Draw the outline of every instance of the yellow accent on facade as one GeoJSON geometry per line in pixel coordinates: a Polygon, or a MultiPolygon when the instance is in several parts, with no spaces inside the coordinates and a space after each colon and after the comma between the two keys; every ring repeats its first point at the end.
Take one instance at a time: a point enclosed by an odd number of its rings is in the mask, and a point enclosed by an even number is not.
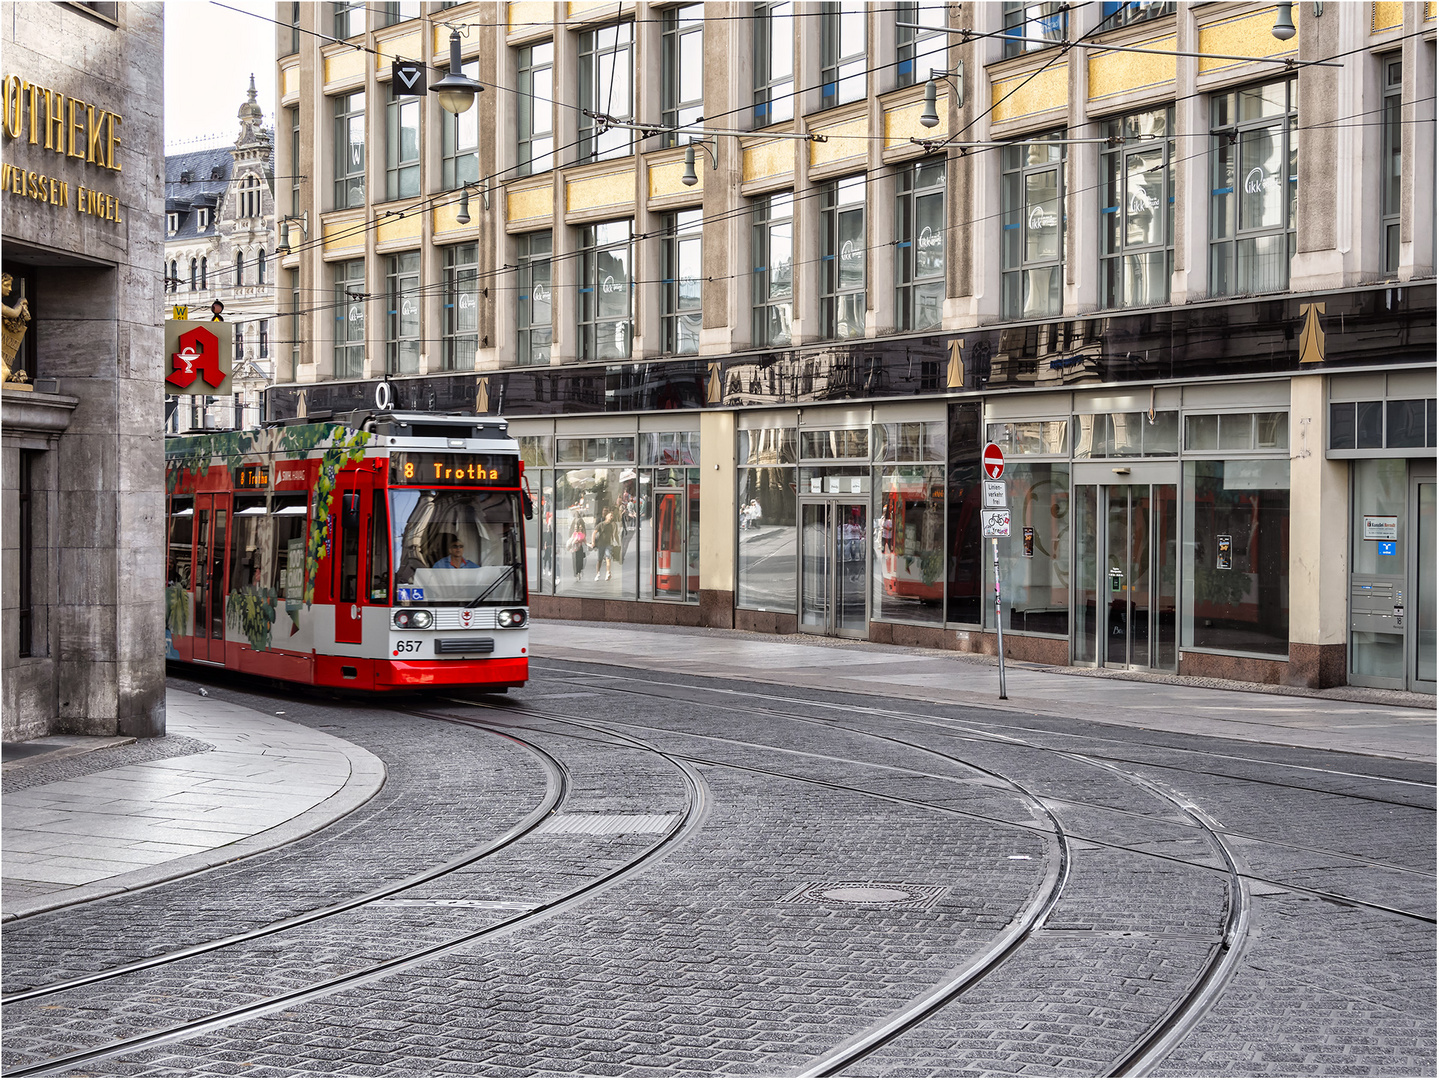
{"type": "Polygon", "coordinates": [[[1434,21],[1439,14],[1439,3],[1433,2],[1427,2],[1424,21],[1434,21]]]}
{"type": "Polygon", "coordinates": [[[506,192],[506,222],[524,221],[542,218],[549,219],[553,217],[554,210],[553,189],[550,184],[517,190],[511,189],[506,192]]]}
{"type": "MultiPolygon", "coordinates": [[[[1096,51],[1089,54],[1088,62],[1089,99],[1093,99],[1176,81],[1177,58],[1134,53],[1096,51]]],[[[1177,48],[1177,37],[1169,36],[1136,43],[1135,47],[1171,51],[1177,48]]]]}
{"type": "Polygon", "coordinates": [[[460,208],[459,200],[435,207],[432,211],[432,235],[437,239],[448,234],[457,233],[468,233],[476,237],[478,228],[476,211],[479,206],[480,198],[478,194],[471,194],[471,221],[467,224],[462,224],[457,221],[460,208]]]}
{"type": "Polygon", "coordinates": [[[376,43],[376,71],[388,74],[392,63],[395,59],[423,60],[423,39],[419,31],[404,36],[376,43]]]}
{"type": "MultiPolygon", "coordinates": [[[[1273,37],[1272,30],[1278,9],[1271,7],[1254,14],[1221,21],[1199,27],[1199,52],[1248,57],[1270,57],[1297,53],[1297,38],[1286,44],[1273,37]]],[[[1239,66],[1246,61],[1239,60],[1202,58],[1198,61],[1200,74],[1239,66]]]]}
{"type": "Polygon", "coordinates": [[[1379,0],[1372,5],[1371,32],[1375,33],[1402,26],[1404,4],[1395,0],[1379,0]]]}
{"type": "Polygon", "coordinates": [[[363,53],[355,50],[347,50],[324,58],[324,81],[327,85],[336,82],[353,80],[364,76],[366,67],[363,53]]]}
{"type": "Polygon", "coordinates": [[[299,69],[297,65],[283,68],[280,75],[282,80],[280,98],[288,98],[299,93],[299,69]]]}
{"type": "Polygon", "coordinates": [[[772,139],[744,146],[743,153],[742,178],[745,183],[794,174],[796,140],[772,139]]]}
{"type": "Polygon", "coordinates": [[[392,217],[381,220],[377,228],[377,243],[383,245],[409,239],[418,240],[422,234],[422,215],[417,212],[401,217],[392,217]]]}
{"type": "Polygon", "coordinates": [[[1035,72],[1030,72],[992,81],[991,99],[994,103],[991,114],[995,122],[1003,122],[1067,106],[1069,70],[1067,61],[1035,72]]]}
{"type": "MultiPolygon", "coordinates": [[[[548,25],[552,24],[555,15],[554,4],[547,2],[534,2],[534,0],[518,0],[508,5],[508,33],[513,34],[527,33],[536,30],[539,24],[548,25]]],[[[442,28],[436,27],[437,40],[442,28]]],[[[448,30],[444,36],[448,41],[448,30]]]]}
{"type": "Polygon", "coordinates": [[[868,149],[869,124],[867,115],[863,115],[844,122],[824,127],[811,127],[812,133],[827,136],[828,142],[810,142],[810,166],[814,167],[849,158],[866,156],[868,149]]]}
{"type": "Polygon", "coordinates": [[[324,249],[326,255],[334,254],[355,253],[363,254],[366,240],[366,222],[362,219],[352,221],[328,223],[323,225],[324,249]]]}
{"type": "Polygon", "coordinates": [[[649,198],[657,198],[689,193],[699,194],[703,192],[706,176],[710,171],[708,158],[705,152],[697,148],[695,160],[695,172],[699,182],[693,187],[685,187],[681,181],[684,170],[683,160],[678,160],[651,164],[648,171],[649,181],[649,198]]]}
{"type": "Polygon", "coordinates": [[[885,150],[907,144],[911,137],[926,139],[942,138],[948,136],[948,122],[949,110],[942,97],[936,106],[940,122],[935,128],[926,128],[919,122],[923,111],[923,102],[915,102],[886,110],[884,117],[885,150]]]}
{"type": "Polygon", "coordinates": [[[633,167],[622,170],[568,181],[566,185],[566,212],[581,211],[609,206],[634,204],[636,196],[636,176],[633,167]]]}

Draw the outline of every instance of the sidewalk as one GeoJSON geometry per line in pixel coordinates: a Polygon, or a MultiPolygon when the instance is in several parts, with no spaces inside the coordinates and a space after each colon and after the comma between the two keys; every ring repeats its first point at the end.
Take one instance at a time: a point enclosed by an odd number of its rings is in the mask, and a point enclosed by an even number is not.
{"type": "Polygon", "coordinates": [[[996,658],[803,635],[779,636],[738,631],[540,620],[531,626],[531,659],[563,659],[639,669],[655,675],[667,672],[779,684],[802,698],[804,688],[852,692],[888,698],[970,705],[986,709],[1081,719],[1113,725],[1429,762],[1436,761],[1435,702],[1425,695],[1347,687],[1315,692],[1191,678],[1006,662],[1007,700],[1000,701],[996,658]]]}
{"type": "Polygon", "coordinates": [[[166,699],[168,736],[199,752],[84,773],[84,751],[106,750],[137,759],[162,743],[109,738],[52,738],[9,747],[19,755],[3,767],[7,786],[18,786],[39,769],[81,774],[5,792],[0,833],[0,912],[7,919],[150,885],[282,845],[322,828],[367,802],[382,786],[386,770],[378,758],[353,744],[270,715],[208,697],[170,690],[166,699]]]}

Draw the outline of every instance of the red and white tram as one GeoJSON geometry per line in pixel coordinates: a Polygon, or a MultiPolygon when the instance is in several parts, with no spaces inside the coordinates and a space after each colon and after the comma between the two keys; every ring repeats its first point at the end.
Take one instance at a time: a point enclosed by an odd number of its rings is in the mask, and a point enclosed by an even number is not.
{"type": "Polygon", "coordinates": [[[181,436],[167,439],[167,656],[170,660],[218,666],[282,680],[340,688],[391,691],[464,685],[498,690],[524,685],[528,676],[528,597],[522,517],[531,513],[517,444],[500,418],[361,412],[327,422],[300,421],[253,430],[181,436]]]}

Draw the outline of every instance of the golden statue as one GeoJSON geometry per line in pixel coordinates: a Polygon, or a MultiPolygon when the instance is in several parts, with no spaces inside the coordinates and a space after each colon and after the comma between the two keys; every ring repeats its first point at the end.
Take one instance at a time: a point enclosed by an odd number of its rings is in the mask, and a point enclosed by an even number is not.
{"type": "Polygon", "coordinates": [[[0,313],[3,317],[3,383],[28,383],[28,374],[22,369],[12,370],[12,364],[18,354],[31,319],[27,298],[23,294],[23,281],[21,285],[21,292],[15,304],[8,303],[14,278],[7,273],[0,277],[0,295],[7,299],[0,301],[0,313]]]}

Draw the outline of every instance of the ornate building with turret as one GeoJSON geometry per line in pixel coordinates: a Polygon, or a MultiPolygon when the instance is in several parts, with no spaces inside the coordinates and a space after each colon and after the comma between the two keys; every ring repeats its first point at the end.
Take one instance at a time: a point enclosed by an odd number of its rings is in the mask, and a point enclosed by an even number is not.
{"type": "Polygon", "coordinates": [[[265,127],[252,74],[246,101],[239,108],[240,133],[233,145],[166,155],[165,289],[166,318],[174,317],[173,307],[188,307],[191,319],[209,319],[213,302],[223,303],[223,319],[235,326],[233,375],[236,394],[225,396],[178,395],[167,398],[166,433],[253,426],[259,422],[261,394],[273,379],[272,336],[277,323],[273,271],[275,211],[272,131],[265,127]]]}

